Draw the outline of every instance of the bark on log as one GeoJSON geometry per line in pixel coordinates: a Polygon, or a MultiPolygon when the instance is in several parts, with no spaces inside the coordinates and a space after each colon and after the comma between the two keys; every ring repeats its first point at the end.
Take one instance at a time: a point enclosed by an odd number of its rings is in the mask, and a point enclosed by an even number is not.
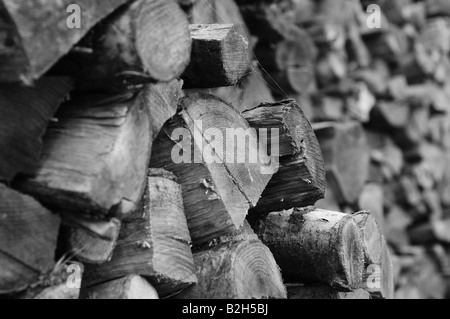
{"type": "MultiPolygon", "coordinates": [[[[263,215],[274,211],[312,205],[324,197],[325,187],[325,176],[323,159],[317,139],[306,116],[301,108],[292,99],[272,104],[263,104],[254,109],[246,111],[242,114],[252,127],[258,130],[260,140],[264,140],[262,133],[264,129],[268,130],[278,129],[280,134],[269,135],[267,150],[277,150],[272,147],[279,144],[280,168],[269,183],[257,205],[250,213],[254,214],[263,215]]],[[[277,154],[268,153],[276,156],[277,154]]]]}
{"type": "Polygon", "coordinates": [[[134,210],[142,195],[145,185],[147,169],[150,157],[152,143],[148,100],[147,96],[148,92],[144,90],[136,95],[128,94],[106,98],[88,97],[84,100],[74,101],[62,107],[56,116],[59,120],[51,124],[44,139],[44,152],[36,174],[24,176],[16,181],[17,188],[26,193],[34,196],[47,205],[62,211],[69,211],[76,214],[90,215],[96,218],[116,217],[120,218],[134,210]]]}
{"type": "Polygon", "coordinates": [[[122,222],[122,227],[117,245],[114,251],[112,261],[98,266],[88,265],[84,274],[83,286],[88,288],[101,283],[114,279],[134,274],[142,275],[156,288],[161,297],[166,297],[196,283],[194,262],[190,246],[191,241],[184,212],[180,185],[175,182],[175,177],[167,171],[151,169],[147,187],[141,207],[135,212],[122,222]]]}
{"type": "Polygon", "coordinates": [[[287,285],[288,295],[288,299],[293,300],[316,300],[339,299],[359,300],[372,299],[369,293],[362,289],[358,289],[351,292],[340,292],[328,286],[324,285],[287,285]]]}
{"type": "Polygon", "coordinates": [[[163,168],[174,173],[178,178],[183,188],[184,205],[190,231],[194,243],[198,244],[230,233],[242,226],[249,208],[255,206],[273,173],[270,161],[263,156],[258,156],[258,144],[256,132],[249,130],[248,124],[237,111],[216,97],[203,94],[193,94],[183,99],[180,104],[181,113],[177,115],[168,122],[161,132],[154,145],[152,154],[151,167],[163,168]]]}
{"type": "Polygon", "coordinates": [[[2,149],[0,156],[0,180],[10,180],[18,173],[31,173],[35,170],[40,158],[42,150],[42,138],[49,123],[55,113],[72,88],[72,81],[68,78],[57,78],[45,77],[34,83],[32,87],[23,87],[19,85],[6,84],[0,87],[0,117],[2,121],[0,125],[0,149],[2,149]]]}
{"type": "Polygon", "coordinates": [[[71,14],[77,13],[77,11],[69,10],[73,1],[67,0],[60,1],[44,0],[37,2],[10,0],[1,0],[0,5],[0,36],[2,40],[0,46],[0,82],[14,82],[21,81],[27,83],[39,78],[54,64],[63,56],[98,22],[127,1],[123,0],[114,0],[98,1],[82,0],[77,2],[81,21],[80,28],[69,28],[69,23],[76,22],[71,14]]]}
{"type": "Polygon", "coordinates": [[[248,44],[244,37],[237,33],[233,25],[227,24],[199,25],[190,25],[191,36],[193,41],[192,46],[192,50],[191,61],[182,76],[186,88],[208,88],[228,86],[234,86],[244,76],[248,69],[248,44]]]}
{"type": "Polygon", "coordinates": [[[351,204],[356,202],[368,178],[369,162],[369,152],[365,135],[362,127],[359,123],[353,122],[345,123],[320,123],[313,126],[315,132],[319,141],[324,156],[326,170],[329,178],[333,181],[332,186],[335,191],[341,204],[347,203],[351,204]]]}
{"type": "Polygon", "coordinates": [[[282,299],[286,299],[286,292],[279,269],[269,249],[258,240],[248,240],[239,242],[230,243],[218,246],[217,247],[194,254],[195,262],[199,281],[198,285],[189,288],[176,297],[178,299],[263,299],[267,298],[282,299]]]}
{"type": "Polygon", "coordinates": [[[131,275],[129,276],[114,280],[89,288],[83,288],[80,293],[80,299],[89,299],[112,300],[154,300],[159,299],[157,291],[155,289],[148,281],[141,277],[136,275],[131,275]]]}
{"type": "Polygon", "coordinates": [[[54,266],[54,253],[56,246],[57,235],[59,224],[59,218],[55,216],[29,196],[23,195],[0,184],[0,249],[2,262],[2,266],[0,272],[0,293],[12,293],[24,288],[24,285],[30,285],[35,283],[35,272],[39,276],[52,270],[54,266]]]}
{"type": "Polygon", "coordinates": [[[261,223],[258,232],[262,240],[271,250],[285,277],[288,281],[311,283],[321,282],[341,291],[350,291],[358,288],[361,284],[364,268],[364,250],[358,227],[352,216],[340,213],[307,209],[300,210],[296,209],[291,211],[287,211],[270,214],[265,222],[261,223]]]}

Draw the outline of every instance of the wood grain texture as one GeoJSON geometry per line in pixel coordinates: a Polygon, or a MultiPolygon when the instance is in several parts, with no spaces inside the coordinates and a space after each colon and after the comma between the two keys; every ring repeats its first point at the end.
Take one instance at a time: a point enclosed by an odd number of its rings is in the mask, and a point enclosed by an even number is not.
{"type": "Polygon", "coordinates": [[[26,285],[34,284],[36,278],[35,274],[41,275],[52,270],[54,266],[54,254],[56,246],[57,233],[59,225],[59,218],[55,216],[46,209],[41,206],[37,201],[30,197],[19,193],[0,184],[0,249],[2,261],[2,266],[0,272],[1,284],[0,289],[3,293],[14,292],[22,288],[26,285]]]}
{"type": "Polygon", "coordinates": [[[360,237],[358,227],[355,221],[351,216],[340,213],[318,210],[304,209],[298,210],[287,211],[270,214],[265,222],[261,223],[257,231],[262,241],[270,248],[286,279],[309,283],[321,282],[344,292],[359,288],[361,283],[364,269],[364,256],[363,243],[360,237]]]}
{"type": "Polygon", "coordinates": [[[192,46],[191,62],[190,63],[182,76],[186,88],[207,88],[229,86],[235,85],[244,76],[248,69],[248,44],[244,37],[237,33],[233,25],[229,24],[223,24],[201,25],[196,24],[189,27],[193,41],[192,46]]]}
{"type": "Polygon", "coordinates": [[[272,174],[262,174],[269,165],[261,162],[257,157],[255,161],[250,160],[251,154],[258,154],[256,133],[250,130],[248,124],[237,111],[214,96],[203,94],[192,94],[181,100],[180,105],[181,112],[167,123],[156,140],[153,148],[151,166],[163,168],[172,172],[177,176],[183,188],[184,205],[193,242],[197,244],[225,235],[238,229],[243,224],[249,208],[257,203],[272,174]],[[239,137],[233,142],[234,134],[227,133],[228,130],[236,130],[233,132],[250,138],[248,144],[239,137]],[[226,149],[227,145],[234,149],[226,149]]]}
{"type": "Polygon", "coordinates": [[[88,288],[110,280],[134,274],[138,274],[146,278],[157,290],[161,297],[165,297],[181,290],[197,282],[196,278],[193,258],[190,246],[191,241],[184,212],[180,185],[174,181],[175,177],[166,172],[151,169],[148,184],[141,207],[135,212],[123,221],[119,239],[110,262],[98,266],[88,265],[84,274],[83,286],[88,288]]]}
{"type": "Polygon", "coordinates": [[[0,155],[0,180],[10,180],[18,173],[31,173],[35,170],[40,158],[42,151],[42,138],[50,121],[60,105],[67,96],[72,88],[72,81],[68,78],[59,78],[45,77],[34,83],[32,87],[24,87],[19,85],[5,84],[0,87],[0,117],[2,120],[0,126],[0,147],[2,151],[0,155]]]}
{"type": "Polygon", "coordinates": [[[273,144],[279,143],[280,166],[264,191],[256,207],[251,210],[251,214],[265,214],[295,207],[304,207],[315,204],[318,200],[324,198],[325,186],[325,178],[324,163],[319,144],[308,119],[300,106],[292,100],[287,100],[271,104],[262,104],[257,108],[243,112],[243,115],[252,127],[258,130],[261,135],[262,129],[278,129],[279,134],[269,135],[267,150],[272,150],[273,144]]]}
{"type": "Polygon", "coordinates": [[[194,255],[199,281],[197,285],[190,288],[175,297],[178,299],[263,299],[267,298],[282,299],[286,299],[286,291],[284,287],[279,269],[268,248],[262,244],[259,240],[248,240],[250,241],[233,242],[215,247],[209,250],[199,252],[194,255]]]}
{"type": "Polygon", "coordinates": [[[148,281],[141,277],[136,275],[131,275],[129,276],[114,280],[89,288],[83,288],[80,293],[80,299],[89,299],[112,300],[154,300],[159,299],[157,291],[155,289],[148,281]]]}
{"type": "Polygon", "coordinates": [[[69,211],[77,214],[94,216],[98,218],[113,217],[121,217],[134,210],[143,193],[152,144],[151,135],[149,109],[146,96],[148,92],[144,90],[139,93],[105,97],[87,96],[64,105],[56,115],[57,121],[51,124],[44,139],[44,151],[36,174],[24,176],[16,181],[16,186],[24,192],[32,195],[49,206],[64,211],[69,211]]]}
{"type": "Polygon", "coordinates": [[[13,0],[2,0],[0,4],[0,38],[5,40],[0,45],[0,81],[16,82],[21,81],[28,83],[40,77],[78,42],[95,24],[126,2],[126,0],[114,0],[98,1],[82,0],[77,2],[81,9],[81,29],[71,29],[66,25],[70,13],[67,13],[67,8],[74,1],[66,0],[57,1],[49,0],[40,0],[31,2],[24,0],[17,1],[13,0]]]}

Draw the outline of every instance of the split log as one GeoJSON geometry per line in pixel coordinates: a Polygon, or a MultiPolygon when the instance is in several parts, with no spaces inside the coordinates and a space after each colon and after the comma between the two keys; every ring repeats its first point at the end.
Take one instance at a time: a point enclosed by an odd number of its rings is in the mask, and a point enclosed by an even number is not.
{"type": "Polygon", "coordinates": [[[54,264],[54,252],[56,247],[57,233],[59,225],[59,219],[42,206],[30,196],[23,195],[0,184],[0,254],[2,261],[2,266],[0,272],[0,292],[3,294],[17,292],[27,285],[35,284],[40,275],[45,274],[53,270],[54,264]]]}
{"type": "Polygon", "coordinates": [[[83,288],[80,293],[80,299],[90,299],[113,300],[152,300],[159,299],[158,294],[154,287],[142,277],[135,275],[132,275],[118,279],[89,288],[83,288]]]}
{"type": "Polygon", "coordinates": [[[96,218],[121,217],[134,210],[143,193],[152,144],[147,90],[136,95],[128,94],[106,98],[88,97],[84,100],[75,100],[61,108],[55,116],[59,119],[50,125],[44,140],[44,152],[36,174],[23,176],[16,181],[16,187],[26,193],[34,196],[47,205],[62,211],[69,211],[77,214],[90,215],[96,218]]]}
{"type": "Polygon", "coordinates": [[[88,71],[87,77],[93,79],[113,77],[117,75],[148,78],[160,81],[170,81],[180,76],[188,64],[190,59],[192,41],[189,35],[188,22],[187,17],[176,2],[172,0],[139,0],[131,3],[111,16],[96,29],[92,39],[94,55],[94,64],[88,71]]]}
{"type": "Polygon", "coordinates": [[[127,1],[123,0],[110,0],[98,2],[87,0],[78,1],[79,12],[75,9],[69,10],[72,2],[68,0],[60,1],[41,1],[37,2],[6,0],[2,0],[0,4],[0,23],[2,31],[2,43],[0,47],[0,81],[14,82],[21,81],[26,83],[39,78],[54,64],[63,56],[98,22],[127,1]],[[76,22],[72,14],[80,13],[80,28],[70,28],[68,24],[76,22]]]}
{"type": "Polygon", "coordinates": [[[320,282],[342,291],[348,291],[359,288],[364,270],[364,245],[360,236],[359,228],[351,215],[320,210],[302,209],[294,209],[294,210],[275,213],[271,213],[265,222],[261,222],[258,232],[263,242],[270,248],[286,279],[292,282],[316,283],[320,282]]]}
{"type": "Polygon", "coordinates": [[[233,25],[228,24],[198,25],[189,26],[193,42],[192,49],[191,61],[187,68],[182,76],[186,88],[206,88],[228,86],[234,86],[244,75],[248,69],[248,44],[244,37],[243,37],[236,32],[233,25]]]}
{"type": "Polygon", "coordinates": [[[328,286],[324,285],[287,285],[288,295],[288,299],[293,300],[303,300],[301,299],[310,300],[343,299],[358,300],[371,299],[370,294],[362,289],[358,289],[354,291],[350,292],[340,292],[328,286]]]}
{"type": "Polygon", "coordinates": [[[394,271],[389,249],[387,244],[385,241],[383,244],[383,250],[381,262],[380,264],[374,264],[369,266],[366,270],[363,281],[362,288],[369,292],[373,299],[394,299],[394,271]]]}
{"type": "Polygon", "coordinates": [[[155,170],[151,169],[147,188],[140,208],[123,221],[118,242],[113,254],[111,261],[99,266],[87,265],[83,278],[83,287],[88,288],[118,278],[136,274],[144,277],[155,287],[161,297],[166,297],[196,283],[194,263],[190,245],[191,241],[183,208],[181,188],[171,173],[163,170],[155,170]]]}
{"type": "Polygon", "coordinates": [[[360,235],[363,241],[364,245],[365,264],[368,266],[372,264],[378,264],[381,262],[383,247],[383,242],[384,240],[376,219],[370,212],[359,212],[352,215],[357,223],[360,230],[360,235]]]}
{"type": "Polygon", "coordinates": [[[181,112],[169,121],[162,130],[153,147],[151,167],[163,168],[176,174],[183,189],[184,206],[192,239],[196,245],[230,233],[242,226],[249,208],[255,206],[273,173],[274,168],[268,157],[258,153],[257,133],[250,129],[247,122],[237,111],[214,96],[202,94],[193,94],[181,100],[180,106],[181,112]]]}
{"type": "Polygon", "coordinates": [[[42,150],[42,138],[50,121],[60,105],[67,96],[72,88],[72,81],[68,78],[55,78],[45,77],[40,80],[35,82],[32,87],[25,87],[7,84],[0,87],[0,117],[2,120],[0,136],[0,147],[2,151],[0,155],[0,180],[10,180],[18,173],[31,173],[35,170],[40,158],[42,150]]]}
{"type": "Polygon", "coordinates": [[[56,252],[56,260],[59,260],[65,256],[73,256],[74,259],[81,262],[91,264],[101,264],[110,260],[118,238],[121,224],[119,220],[115,219],[108,221],[98,221],[86,219],[79,217],[69,217],[69,219],[63,215],[62,220],[63,222],[59,230],[58,245],[56,252]]]}
{"type": "Polygon", "coordinates": [[[325,177],[323,160],[319,145],[310,123],[303,111],[292,99],[272,104],[263,104],[254,109],[246,111],[242,114],[252,127],[258,130],[260,135],[260,140],[264,140],[263,132],[270,129],[272,133],[269,137],[267,148],[271,152],[278,149],[280,168],[269,183],[257,205],[251,213],[266,214],[274,211],[312,205],[324,197],[325,187],[325,177]],[[275,134],[277,129],[280,134],[275,134]]]}
{"type": "Polygon", "coordinates": [[[327,175],[332,182],[331,186],[335,191],[340,203],[344,204],[347,203],[351,204],[356,202],[368,178],[369,170],[369,151],[367,148],[367,141],[362,127],[359,123],[353,122],[345,123],[321,123],[313,125],[313,127],[323,153],[327,175]]]}
{"type": "Polygon", "coordinates": [[[230,243],[218,246],[211,249],[199,252],[194,254],[195,262],[199,281],[198,285],[189,288],[175,298],[180,299],[286,299],[286,292],[279,269],[269,249],[258,240],[248,240],[239,242],[230,243]]]}
{"type": "Polygon", "coordinates": [[[433,220],[429,222],[411,229],[408,232],[411,243],[415,245],[429,245],[439,243],[450,243],[450,220],[433,220]]]}

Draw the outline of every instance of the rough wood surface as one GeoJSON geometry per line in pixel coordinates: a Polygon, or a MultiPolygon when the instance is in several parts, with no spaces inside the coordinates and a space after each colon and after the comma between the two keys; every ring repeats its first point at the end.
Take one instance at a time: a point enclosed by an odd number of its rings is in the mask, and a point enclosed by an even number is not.
{"type": "Polygon", "coordinates": [[[376,219],[370,212],[359,212],[353,214],[353,217],[357,223],[360,230],[360,234],[364,244],[364,250],[365,260],[366,266],[373,264],[379,264],[381,261],[383,250],[383,240],[384,240],[376,219]]]}
{"type": "Polygon", "coordinates": [[[189,288],[175,298],[182,299],[264,299],[268,298],[281,299],[286,299],[286,292],[279,269],[269,249],[258,240],[249,240],[238,242],[230,243],[218,246],[211,249],[199,252],[194,255],[199,281],[197,285],[189,288]]]}
{"type": "Polygon", "coordinates": [[[264,243],[270,248],[286,279],[309,283],[321,282],[331,286],[341,291],[349,291],[360,287],[364,269],[364,254],[363,243],[359,233],[359,229],[352,216],[340,213],[318,210],[305,209],[301,210],[296,210],[272,213],[268,217],[266,221],[261,223],[257,232],[264,243]]]}
{"type": "Polygon", "coordinates": [[[288,299],[293,300],[324,300],[331,299],[336,300],[336,299],[361,300],[372,299],[369,293],[362,289],[358,289],[351,292],[340,292],[328,286],[324,285],[293,285],[287,285],[288,299]]]}
{"type": "Polygon", "coordinates": [[[191,239],[188,231],[186,219],[184,212],[180,185],[175,182],[175,177],[167,171],[151,169],[147,187],[141,207],[135,212],[122,222],[122,227],[117,245],[110,262],[97,266],[89,265],[84,273],[83,286],[88,288],[110,280],[134,274],[138,274],[146,278],[157,290],[161,297],[166,297],[196,283],[195,268],[190,245],[191,239]]]}
{"type": "Polygon", "coordinates": [[[256,207],[252,209],[251,214],[265,214],[295,207],[304,207],[315,204],[318,200],[324,198],[325,186],[325,176],[323,159],[319,144],[309,121],[300,106],[292,100],[288,100],[271,104],[263,104],[254,109],[243,112],[243,115],[252,127],[258,130],[261,141],[264,137],[261,133],[266,130],[270,131],[267,148],[270,155],[278,155],[270,153],[278,150],[280,167],[269,183],[256,207]],[[274,134],[272,129],[278,130],[278,134],[274,134]]]}
{"type": "Polygon", "coordinates": [[[362,125],[356,122],[334,123],[320,123],[312,125],[319,141],[322,150],[328,177],[333,181],[332,186],[335,191],[340,203],[355,203],[357,200],[367,180],[369,171],[369,151],[367,147],[367,141],[362,125]]]}
{"type": "Polygon", "coordinates": [[[159,299],[157,291],[155,289],[148,281],[141,277],[136,275],[131,275],[129,276],[114,280],[89,288],[83,288],[80,293],[80,299],[89,299],[112,300],[154,300],[159,299]]]}
{"type": "Polygon", "coordinates": [[[97,218],[123,216],[134,210],[143,193],[152,144],[149,111],[146,94],[145,90],[137,94],[126,94],[109,97],[86,97],[80,100],[75,100],[62,107],[56,115],[57,120],[51,124],[44,139],[44,151],[36,174],[24,176],[15,185],[24,192],[32,195],[48,205],[63,211],[95,216],[97,218]]]}
{"type": "Polygon", "coordinates": [[[237,33],[233,25],[229,24],[223,24],[201,25],[196,24],[189,27],[193,41],[191,59],[190,63],[182,76],[186,88],[209,88],[235,85],[245,74],[249,68],[248,55],[248,44],[244,37],[237,33]]]}
{"type": "Polygon", "coordinates": [[[126,0],[111,0],[97,1],[83,0],[76,2],[80,7],[81,28],[70,29],[67,24],[69,18],[68,7],[74,1],[66,0],[59,1],[47,0],[31,1],[21,0],[1,0],[0,7],[0,38],[5,40],[0,45],[0,81],[16,82],[21,81],[27,83],[40,77],[75,45],[95,24],[126,2],[126,0]]]}
{"type": "Polygon", "coordinates": [[[151,167],[163,168],[174,173],[178,178],[183,190],[184,205],[190,231],[194,243],[198,244],[225,235],[238,229],[243,224],[249,208],[255,206],[272,175],[272,169],[270,161],[261,162],[261,158],[266,159],[258,155],[257,134],[249,128],[248,124],[237,111],[214,96],[203,94],[192,94],[183,99],[180,104],[181,113],[170,120],[163,129],[154,144],[152,154],[151,167]],[[250,136],[248,144],[244,139],[250,136]],[[232,131],[237,134],[226,133],[232,131]],[[226,150],[226,145],[231,148],[226,150]]]}
{"type": "Polygon", "coordinates": [[[3,284],[0,287],[0,291],[4,293],[15,292],[21,288],[26,284],[31,285],[35,279],[35,272],[41,275],[50,272],[53,268],[55,264],[54,259],[59,222],[59,218],[51,213],[40,205],[37,201],[30,197],[19,193],[0,184],[0,249],[2,261],[2,266],[0,272],[0,280],[3,284]]]}
{"type": "Polygon", "coordinates": [[[34,171],[40,158],[42,150],[42,138],[50,121],[60,105],[67,96],[72,88],[72,81],[68,78],[59,78],[45,77],[34,83],[32,87],[25,87],[14,84],[5,84],[0,87],[0,149],[2,149],[0,156],[0,180],[10,180],[18,173],[30,173],[34,171]]]}

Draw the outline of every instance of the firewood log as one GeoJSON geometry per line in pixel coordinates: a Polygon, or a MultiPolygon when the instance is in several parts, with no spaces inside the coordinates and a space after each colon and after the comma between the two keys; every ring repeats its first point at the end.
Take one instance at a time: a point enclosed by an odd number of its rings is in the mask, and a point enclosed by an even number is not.
{"type": "Polygon", "coordinates": [[[125,0],[110,0],[98,2],[87,0],[78,1],[80,20],[79,28],[70,28],[69,23],[77,22],[74,17],[71,21],[70,12],[77,13],[69,10],[72,2],[68,0],[60,1],[39,1],[38,3],[25,1],[2,0],[0,4],[0,23],[2,31],[2,43],[0,47],[0,81],[16,82],[21,81],[26,83],[39,78],[54,64],[63,56],[98,22],[127,1],[125,0]]]}
{"type": "Polygon", "coordinates": [[[357,200],[368,178],[369,162],[369,154],[366,137],[360,124],[355,122],[349,122],[345,123],[321,123],[312,125],[319,141],[324,157],[326,170],[340,203],[355,203],[357,200]]]}
{"type": "Polygon", "coordinates": [[[235,85],[244,75],[248,69],[248,44],[244,37],[238,34],[232,25],[228,24],[215,24],[211,25],[191,25],[190,29],[192,40],[193,39],[191,61],[182,76],[185,83],[185,88],[209,88],[235,85]]]}
{"type": "Polygon", "coordinates": [[[0,180],[10,180],[18,173],[31,173],[35,170],[40,158],[42,150],[42,138],[50,121],[60,105],[69,93],[73,86],[72,81],[68,78],[55,78],[45,77],[35,82],[32,87],[25,87],[18,85],[7,84],[0,87],[0,117],[2,120],[0,136],[0,147],[2,151],[0,155],[0,180]]]}
{"type": "Polygon", "coordinates": [[[350,291],[360,286],[364,269],[364,245],[356,222],[351,215],[320,210],[302,209],[294,209],[294,210],[275,213],[271,213],[265,221],[261,222],[257,232],[262,240],[271,250],[287,281],[314,283],[320,282],[331,286],[341,291],[350,291]]]}
{"type": "MultiPolygon", "coordinates": [[[[261,129],[278,129],[279,134],[270,135],[268,142],[267,149],[273,151],[273,146],[278,145],[278,153],[280,157],[280,168],[269,183],[257,205],[250,213],[255,214],[266,214],[273,211],[313,205],[324,196],[325,188],[325,174],[323,168],[323,160],[319,145],[310,123],[303,111],[292,99],[272,104],[263,104],[254,109],[242,113],[252,127],[262,132],[261,129]]],[[[260,134],[260,139],[264,137],[260,134]]]]}
{"type": "Polygon", "coordinates": [[[214,96],[203,94],[193,94],[183,99],[180,104],[180,113],[167,122],[153,146],[151,167],[163,168],[174,173],[182,186],[185,210],[192,239],[195,244],[206,242],[238,229],[244,221],[249,208],[255,206],[273,173],[274,168],[267,156],[259,156],[257,134],[237,111],[214,96]]]}
{"type": "Polygon", "coordinates": [[[181,290],[197,282],[192,254],[190,246],[191,241],[184,212],[180,185],[176,181],[175,176],[167,171],[151,169],[148,178],[148,185],[140,208],[123,221],[118,241],[111,261],[98,266],[92,265],[87,265],[83,278],[83,286],[88,288],[116,278],[137,274],[147,279],[157,290],[160,297],[165,297],[181,290]]]}
{"type": "Polygon", "coordinates": [[[59,223],[59,218],[53,215],[46,209],[41,206],[37,201],[30,197],[19,193],[0,184],[0,209],[1,213],[0,234],[0,257],[1,261],[0,280],[0,294],[4,294],[18,292],[22,289],[37,282],[40,275],[46,274],[53,270],[55,264],[54,259],[59,223]]]}
{"type": "Polygon", "coordinates": [[[269,249],[258,240],[244,240],[246,241],[231,242],[227,244],[220,245],[208,250],[201,251],[194,254],[195,262],[199,281],[198,285],[189,288],[175,298],[180,299],[286,299],[286,292],[279,269],[269,249]]]}
{"type": "Polygon", "coordinates": [[[291,285],[287,285],[288,295],[288,299],[293,300],[300,300],[304,299],[309,300],[309,299],[314,300],[341,299],[362,300],[367,299],[371,299],[370,294],[362,289],[358,289],[351,292],[340,292],[328,286],[319,284],[313,285],[297,285],[293,284],[291,285]]]}
{"type": "Polygon", "coordinates": [[[383,246],[383,239],[381,231],[376,219],[370,212],[359,212],[352,215],[357,223],[360,230],[360,235],[363,241],[364,245],[365,264],[368,266],[372,264],[378,264],[381,262],[383,246]]]}
{"type": "Polygon", "coordinates": [[[99,285],[88,288],[83,288],[80,293],[80,299],[92,299],[115,300],[152,300],[159,299],[157,291],[155,289],[148,281],[141,277],[136,275],[132,275],[122,278],[113,280],[99,285]]]}

